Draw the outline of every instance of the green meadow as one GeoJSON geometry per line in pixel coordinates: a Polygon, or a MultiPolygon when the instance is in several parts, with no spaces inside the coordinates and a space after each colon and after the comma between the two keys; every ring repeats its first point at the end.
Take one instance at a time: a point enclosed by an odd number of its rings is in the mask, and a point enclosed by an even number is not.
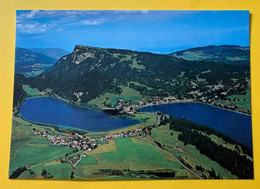
{"type": "Polygon", "coordinates": [[[137,102],[142,99],[142,96],[139,91],[137,91],[127,86],[120,85],[119,87],[122,89],[122,93],[120,95],[112,93],[106,93],[97,97],[93,99],[88,102],[89,105],[96,105],[101,107],[104,108],[104,103],[109,104],[113,106],[121,99],[123,99],[123,101],[130,101],[137,102]]]}
{"type": "MultiPolygon", "coordinates": [[[[234,179],[238,178],[237,177],[233,175],[228,171],[222,167],[217,163],[206,156],[200,153],[194,146],[190,145],[184,145],[184,143],[183,142],[178,140],[178,138],[179,132],[173,131],[174,130],[169,130],[169,124],[162,126],[153,129],[152,132],[152,136],[155,140],[164,145],[165,145],[168,150],[177,157],[181,157],[185,160],[184,161],[191,165],[194,170],[196,166],[196,165],[200,165],[207,170],[211,170],[212,168],[224,178],[234,179]],[[173,149],[174,147],[178,149],[180,150],[175,150],[173,149]]],[[[203,173],[207,175],[207,173],[205,172],[200,172],[203,173]]]]}
{"type": "Polygon", "coordinates": [[[88,154],[78,165],[75,171],[75,176],[79,178],[84,178],[89,179],[93,178],[108,179],[126,179],[133,178],[126,176],[112,177],[108,175],[98,175],[92,174],[101,169],[116,169],[121,170],[125,169],[136,170],[150,170],[171,169],[177,171],[176,177],[188,178],[188,174],[175,159],[162,152],[161,150],[154,146],[150,140],[144,140],[140,138],[132,138],[128,137],[126,138],[120,138],[114,139],[116,149],[112,148],[111,147],[111,151],[92,154],[92,153],[88,154]]]}
{"type": "MultiPolygon", "coordinates": [[[[182,142],[178,140],[178,132],[169,129],[169,124],[153,128],[151,136],[158,142],[163,145],[164,149],[173,154],[172,156],[156,146],[153,143],[149,138],[143,139],[140,137],[132,137],[116,138],[107,142],[100,142],[103,144],[91,152],[86,152],[87,157],[82,157],[82,159],[77,165],[74,170],[74,179],[135,179],[150,178],[149,176],[127,175],[122,175],[114,176],[107,174],[98,174],[99,170],[124,170],[128,169],[133,171],[146,170],[161,170],[168,169],[176,171],[175,179],[184,179],[195,178],[178,163],[174,156],[182,159],[195,170],[196,165],[200,165],[207,170],[211,170],[212,168],[224,178],[235,179],[237,178],[218,164],[199,152],[194,146],[186,145],[182,142]],[[174,151],[174,147],[179,149],[174,151]]],[[[52,175],[54,179],[69,179],[72,169],[70,163],[61,163],[59,158],[64,158],[66,153],[70,152],[74,149],[68,147],[52,145],[47,139],[41,136],[37,136],[33,135],[32,128],[38,129],[42,131],[47,128],[50,128],[53,134],[64,134],[61,132],[56,131],[51,127],[29,123],[19,118],[14,117],[12,131],[11,157],[10,164],[10,173],[18,168],[30,164],[27,168],[31,170],[23,172],[19,178],[31,178],[44,179],[41,175],[43,168],[52,175]]],[[[152,114],[134,114],[131,118],[140,120],[141,124],[138,126],[130,127],[104,133],[88,133],[87,135],[98,137],[124,131],[142,126],[143,127],[153,125],[156,121],[156,115],[152,114]]],[[[219,138],[215,136],[209,136],[215,142],[231,149],[235,149],[233,145],[225,143],[219,138]]],[[[208,171],[194,171],[200,174],[208,175],[208,171]]],[[[81,154],[82,150],[75,153],[70,153],[69,158],[77,154],[81,154]]]]}
{"type": "Polygon", "coordinates": [[[230,100],[234,102],[239,107],[249,110],[251,110],[251,92],[249,88],[248,90],[247,90],[245,95],[239,94],[229,96],[228,98],[230,98],[230,100]]]}
{"type": "MultiPolygon", "coordinates": [[[[40,163],[56,158],[58,159],[58,157],[62,156],[71,149],[67,148],[69,147],[65,147],[59,146],[59,147],[48,144],[36,144],[31,143],[24,145],[15,155],[11,160],[10,167],[10,171],[13,171],[18,168],[26,165],[29,164],[33,167],[40,163]]],[[[45,142],[48,142],[47,138],[45,142]]]]}

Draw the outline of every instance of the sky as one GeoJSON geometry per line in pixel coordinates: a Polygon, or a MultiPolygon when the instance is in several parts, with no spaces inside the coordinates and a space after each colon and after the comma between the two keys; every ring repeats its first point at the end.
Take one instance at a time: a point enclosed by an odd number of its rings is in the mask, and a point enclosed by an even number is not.
{"type": "Polygon", "coordinates": [[[29,49],[34,48],[62,48],[71,53],[76,45],[83,45],[97,47],[108,48],[127,49],[139,51],[166,54],[190,48],[212,45],[232,45],[249,46],[249,11],[174,11],[166,10],[163,11],[139,10],[46,10],[17,10],[16,15],[16,46],[29,49]]]}

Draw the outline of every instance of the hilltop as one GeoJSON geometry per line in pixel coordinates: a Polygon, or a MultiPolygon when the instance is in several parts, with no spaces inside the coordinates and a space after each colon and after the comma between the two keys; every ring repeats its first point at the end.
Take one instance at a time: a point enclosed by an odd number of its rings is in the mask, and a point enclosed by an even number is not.
{"type": "Polygon", "coordinates": [[[199,60],[222,62],[233,65],[249,65],[250,61],[250,56],[249,47],[245,47],[233,45],[224,45],[218,46],[213,45],[209,46],[192,48],[186,50],[175,52],[168,55],[179,58],[181,58],[192,61],[194,60],[198,61],[199,60]]]}

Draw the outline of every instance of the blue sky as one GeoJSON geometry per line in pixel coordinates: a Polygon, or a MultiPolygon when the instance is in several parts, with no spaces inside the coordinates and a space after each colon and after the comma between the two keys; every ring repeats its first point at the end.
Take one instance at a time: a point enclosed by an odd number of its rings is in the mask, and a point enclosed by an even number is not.
{"type": "Polygon", "coordinates": [[[16,46],[26,48],[62,48],[70,52],[72,52],[75,45],[79,44],[89,46],[109,48],[127,49],[165,54],[194,47],[213,45],[234,45],[249,46],[249,11],[158,11],[138,10],[134,11],[126,10],[107,10],[103,11],[95,10],[30,10],[24,11],[18,10],[16,17],[16,46]]]}

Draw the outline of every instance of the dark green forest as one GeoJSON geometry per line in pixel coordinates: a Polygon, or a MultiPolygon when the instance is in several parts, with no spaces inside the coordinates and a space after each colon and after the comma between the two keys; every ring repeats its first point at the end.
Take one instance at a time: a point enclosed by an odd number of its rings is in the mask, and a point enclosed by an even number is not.
{"type": "Polygon", "coordinates": [[[200,132],[206,133],[208,135],[213,134],[221,138],[225,141],[229,143],[238,145],[242,148],[242,152],[252,157],[252,150],[240,143],[239,143],[211,128],[195,123],[183,118],[176,118],[170,117],[169,121],[170,123],[170,129],[175,131],[182,132],[178,136],[179,140],[184,142],[185,146],[186,145],[190,144],[194,146],[203,154],[207,156],[218,163],[240,179],[250,179],[254,178],[253,169],[253,162],[244,155],[242,155],[235,150],[233,150],[226,148],[221,145],[216,143],[210,139],[210,137],[204,135],[200,132]]]}
{"type": "Polygon", "coordinates": [[[27,96],[26,92],[23,90],[22,85],[28,84],[27,83],[27,78],[24,76],[20,74],[15,74],[14,83],[14,88],[13,103],[13,107],[18,107],[27,96]]]}
{"type": "MultiPolygon", "coordinates": [[[[228,95],[235,93],[244,93],[249,86],[246,78],[250,78],[249,71],[249,66],[234,66],[219,62],[201,61],[189,61],[164,55],[126,50],[108,49],[80,46],[76,46],[72,53],[60,59],[55,65],[38,76],[29,79],[30,84],[33,88],[37,88],[41,90],[48,88],[52,88],[54,92],[63,97],[73,100],[73,93],[84,92],[80,102],[86,102],[106,92],[112,92],[118,94],[121,92],[118,85],[131,81],[136,81],[152,89],[131,84],[130,87],[140,91],[142,95],[155,96],[164,96],[173,95],[188,98],[192,96],[188,92],[199,90],[204,96],[209,97],[215,96],[219,94],[220,98],[222,92],[226,91],[228,95]],[[210,89],[219,84],[224,86],[217,90],[210,89]]],[[[225,99],[225,95],[221,98],[225,99]]]]}

